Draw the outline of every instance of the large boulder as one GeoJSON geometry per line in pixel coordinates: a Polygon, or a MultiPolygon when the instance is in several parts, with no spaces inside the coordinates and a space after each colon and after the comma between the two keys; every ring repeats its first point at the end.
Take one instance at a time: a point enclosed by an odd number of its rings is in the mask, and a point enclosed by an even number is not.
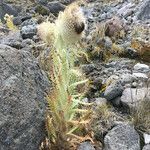
{"type": "Polygon", "coordinates": [[[31,55],[28,51],[18,50],[8,46],[0,44],[0,103],[0,150],[37,150],[40,144],[45,136],[45,127],[44,123],[45,117],[46,100],[44,99],[45,95],[49,88],[49,82],[45,75],[40,69],[38,64],[31,55]]]}
{"type": "Polygon", "coordinates": [[[105,147],[104,150],[140,150],[140,138],[138,134],[134,128],[134,127],[131,126],[127,124],[120,124],[116,126],[110,131],[108,133],[105,137],[104,139],[104,143],[105,147]]]}

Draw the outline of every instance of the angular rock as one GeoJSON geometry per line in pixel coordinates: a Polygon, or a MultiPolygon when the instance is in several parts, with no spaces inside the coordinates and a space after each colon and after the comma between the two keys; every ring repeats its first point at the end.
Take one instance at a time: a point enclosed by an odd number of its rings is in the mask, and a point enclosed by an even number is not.
{"type": "Polygon", "coordinates": [[[141,73],[139,72],[137,73],[133,73],[133,77],[134,76],[140,80],[145,80],[145,82],[148,78],[148,77],[145,73],[141,73]]]}
{"type": "Polygon", "coordinates": [[[118,81],[114,83],[113,83],[107,87],[104,93],[104,97],[108,100],[112,100],[119,96],[121,96],[123,91],[123,87],[119,81],[118,81]]]}
{"type": "Polygon", "coordinates": [[[50,12],[48,8],[49,7],[47,7],[43,5],[39,5],[41,4],[38,5],[34,8],[36,13],[38,13],[42,15],[48,15],[50,12]]]}
{"type": "Polygon", "coordinates": [[[150,144],[146,145],[145,145],[142,150],[150,150],[150,144]]]}
{"type": "Polygon", "coordinates": [[[21,29],[20,33],[21,33],[23,39],[27,39],[28,38],[32,39],[35,34],[36,36],[37,30],[37,29],[35,25],[26,25],[28,26],[23,26],[21,29]]]}
{"type": "Polygon", "coordinates": [[[95,150],[94,146],[90,144],[92,143],[88,142],[84,142],[82,143],[81,143],[78,149],[79,150],[95,150]]]}
{"type": "Polygon", "coordinates": [[[7,150],[35,150],[39,149],[39,146],[45,136],[45,124],[44,126],[45,118],[45,109],[46,107],[45,92],[48,92],[49,86],[49,82],[47,78],[44,74],[40,69],[38,64],[29,52],[15,49],[5,45],[0,44],[0,103],[0,150],[7,150]]]}
{"type": "Polygon", "coordinates": [[[59,12],[64,10],[65,9],[65,5],[64,5],[58,1],[52,1],[54,2],[49,2],[47,6],[48,7],[50,12],[54,14],[58,14],[59,12]]]}
{"type": "Polygon", "coordinates": [[[150,96],[150,89],[144,88],[126,88],[123,92],[122,97],[121,95],[121,100],[124,104],[125,103],[130,106],[137,106],[138,103],[142,101],[145,97],[146,95],[149,96],[150,96]]]}
{"type": "Polygon", "coordinates": [[[9,32],[9,34],[2,37],[2,39],[0,39],[0,43],[6,45],[10,46],[17,49],[21,49],[22,47],[22,38],[19,31],[17,32],[9,32]]]}
{"type": "Polygon", "coordinates": [[[115,126],[111,131],[110,130],[106,136],[105,135],[104,142],[104,150],[140,150],[140,138],[138,134],[134,128],[134,127],[131,126],[126,124],[122,124],[115,126]]]}
{"type": "Polygon", "coordinates": [[[12,16],[17,16],[18,13],[16,9],[10,5],[9,5],[5,3],[1,0],[0,3],[0,19],[3,20],[5,15],[5,14],[14,15],[12,16]]]}
{"type": "Polygon", "coordinates": [[[150,71],[150,67],[149,66],[145,64],[137,63],[134,67],[133,69],[136,71],[140,72],[145,73],[150,71]]]}

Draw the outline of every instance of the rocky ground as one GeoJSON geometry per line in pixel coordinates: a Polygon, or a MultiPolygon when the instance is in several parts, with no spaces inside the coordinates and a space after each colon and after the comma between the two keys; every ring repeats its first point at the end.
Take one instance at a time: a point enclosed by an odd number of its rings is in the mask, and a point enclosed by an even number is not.
{"type": "MultiPolygon", "coordinates": [[[[87,141],[81,144],[78,149],[81,150],[93,150],[97,149],[110,150],[150,150],[150,0],[87,0],[81,7],[87,19],[87,24],[85,36],[82,41],[85,46],[84,50],[88,53],[90,60],[82,63],[81,68],[85,74],[91,81],[84,101],[95,102],[96,106],[102,108],[100,105],[109,103],[110,107],[107,111],[112,115],[106,118],[97,117],[94,124],[95,138],[102,143],[103,147],[98,147],[93,145],[87,141]]],[[[14,150],[18,149],[31,150],[37,150],[46,135],[44,126],[45,110],[46,105],[44,96],[50,90],[50,82],[47,76],[48,66],[42,64],[48,64],[48,55],[51,49],[44,45],[42,41],[38,38],[36,26],[48,18],[52,22],[55,20],[59,12],[63,10],[72,0],[60,0],[56,1],[52,0],[17,0],[0,0],[0,17],[1,21],[0,26],[0,110],[0,150],[14,150]],[[12,18],[13,26],[10,21],[3,20],[6,13],[15,16],[12,18]]]]}

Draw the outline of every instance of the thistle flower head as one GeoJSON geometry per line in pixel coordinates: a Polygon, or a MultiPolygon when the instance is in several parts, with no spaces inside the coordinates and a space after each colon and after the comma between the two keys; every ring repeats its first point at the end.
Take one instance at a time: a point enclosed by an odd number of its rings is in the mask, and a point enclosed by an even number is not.
{"type": "Polygon", "coordinates": [[[61,37],[64,43],[65,42],[67,44],[71,44],[76,42],[76,41],[80,40],[81,37],[83,33],[83,31],[85,27],[85,19],[83,14],[81,10],[76,4],[71,4],[73,5],[69,5],[64,11],[59,14],[58,18],[55,23],[56,23],[57,31],[58,33],[61,37]]]}
{"type": "Polygon", "coordinates": [[[53,23],[51,23],[47,21],[48,22],[43,22],[43,23],[37,26],[37,28],[38,34],[43,41],[50,45],[51,45],[52,42],[54,42],[55,34],[55,24],[53,23]]]}
{"type": "Polygon", "coordinates": [[[41,39],[45,41],[45,42],[49,44],[53,44],[55,42],[59,43],[63,43],[63,45],[68,45],[73,44],[78,41],[82,37],[83,31],[85,27],[85,19],[83,14],[81,10],[77,4],[72,4],[68,6],[67,6],[64,12],[60,12],[56,21],[55,20],[55,24],[48,22],[43,23],[37,27],[39,36],[40,34],[41,39]]]}

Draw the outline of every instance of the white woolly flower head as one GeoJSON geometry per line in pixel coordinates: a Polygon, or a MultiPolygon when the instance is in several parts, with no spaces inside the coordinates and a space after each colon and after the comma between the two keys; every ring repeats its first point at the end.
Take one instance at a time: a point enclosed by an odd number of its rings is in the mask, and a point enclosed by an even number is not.
{"type": "Polygon", "coordinates": [[[58,34],[59,37],[60,35],[64,43],[68,44],[72,44],[76,42],[82,38],[80,37],[82,37],[85,26],[85,18],[82,11],[77,5],[73,4],[69,6],[64,10],[64,12],[59,13],[58,19],[55,21],[57,22],[55,22],[58,34]]]}
{"type": "Polygon", "coordinates": [[[76,4],[72,4],[68,6],[67,6],[64,12],[60,12],[56,21],[54,22],[56,23],[45,22],[41,24],[37,27],[38,31],[38,33],[40,36],[42,40],[43,40],[50,45],[54,45],[52,44],[59,46],[57,45],[66,46],[71,45],[75,43],[80,40],[84,32],[83,32],[85,28],[85,18],[82,11],[78,5],[76,4]]]}

